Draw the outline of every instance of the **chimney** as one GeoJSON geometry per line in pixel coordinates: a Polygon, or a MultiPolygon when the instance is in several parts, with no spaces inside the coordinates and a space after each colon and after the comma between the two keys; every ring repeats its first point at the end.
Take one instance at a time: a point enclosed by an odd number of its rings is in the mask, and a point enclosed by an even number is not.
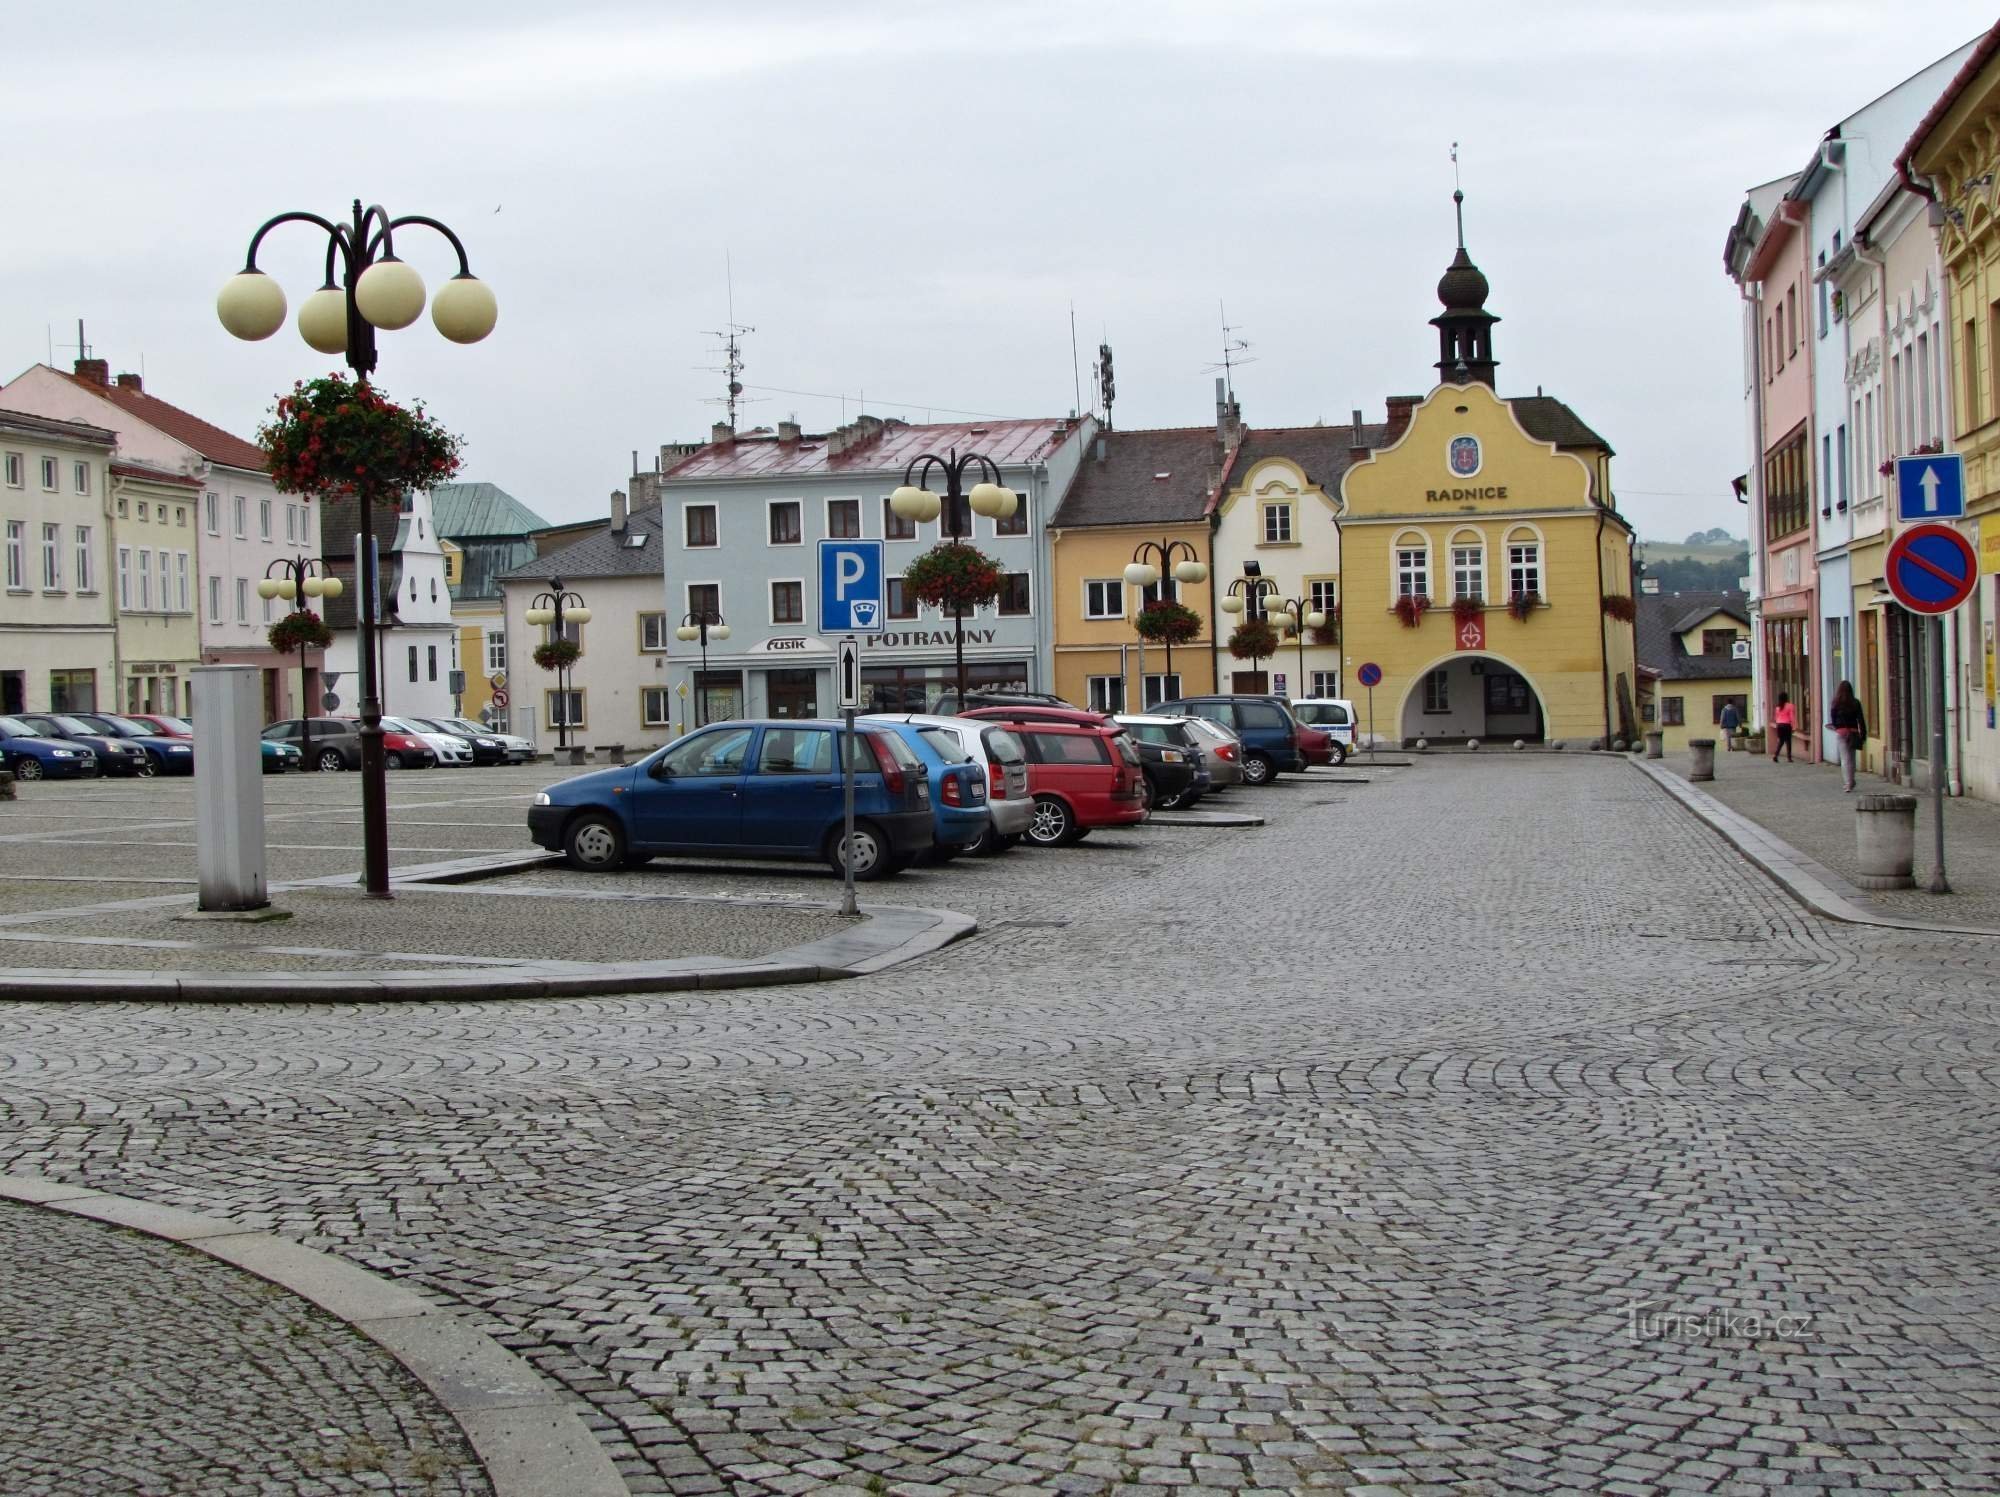
{"type": "Polygon", "coordinates": [[[613,489],[610,496],[610,528],[614,534],[622,534],[627,527],[628,515],[628,500],[625,491],[613,489]]]}
{"type": "Polygon", "coordinates": [[[1106,436],[1101,432],[1096,436],[1095,447],[1095,460],[1101,463],[1106,460],[1108,451],[1108,444],[1106,436]]]}
{"type": "Polygon", "coordinates": [[[143,393],[142,377],[135,373],[124,372],[116,375],[116,384],[118,388],[128,390],[137,393],[143,393]]]}
{"type": "Polygon", "coordinates": [[[1423,398],[1417,395],[1389,396],[1386,401],[1387,413],[1387,427],[1383,440],[1383,446],[1393,445],[1407,430],[1410,424],[1414,407],[1423,398]]]}
{"type": "Polygon", "coordinates": [[[106,387],[112,385],[108,360],[88,358],[78,358],[74,364],[74,373],[80,379],[93,384],[106,387]]]}
{"type": "Polygon", "coordinates": [[[1215,383],[1216,433],[1219,447],[1227,448],[1228,402],[1224,377],[1216,376],[1215,383]]]}
{"type": "Polygon", "coordinates": [[[711,432],[711,442],[715,444],[724,444],[733,442],[735,435],[733,427],[728,422],[716,422],[713,426],[711,432]]]}
{"type": "Polygon", "coordinates": [[[1370,450],[1366,443],[1362,410],[1357,408],[1352,411],[1352,420],[1349,451],[1349,464],[1365,461],[1369,455],[1370,450]]]}
{"type": "Polygon", "coordinates": [[[782,443],[796,443],[800,441],[802,436],[802,429],[795,419],[779,421],[777,429],[778,440],[782,443]]]}

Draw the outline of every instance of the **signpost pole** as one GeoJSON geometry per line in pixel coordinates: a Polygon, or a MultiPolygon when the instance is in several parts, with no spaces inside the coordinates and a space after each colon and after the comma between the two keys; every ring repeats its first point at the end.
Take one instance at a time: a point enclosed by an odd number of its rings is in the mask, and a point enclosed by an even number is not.
{"type": "Polygon", "coordinates": [[[1932,747],[1931,762],[1934,846],[1933,866],[1927,888],[1931,894],[1951,893],[1947,877],[1944,820],[1946,770],[1946,734],[1945,641],[1944,616],[1938,615],[1931,620],[1932,685],[1932,747]]]}
{"type": "Polygon", "coordinates": [[[1373,710],[1373,686],[1367,688],[1368,698],[1369,736],[1370,740],[1369,749],[1369,755],[1371,766],[1375,763],[1377,747],[1377,743],[1373,710]]]}
{"type": "Polygon", "coordinates": [[[858,914],[852,861],[855,817],[855,789],[856,715],[859,699],[858,664],[858,639],[850,635],[842,640],[839,653],[837,686],[846,733],[842,747],[843,774],[843,891],[841,914],[852,918],[858,914]]]}

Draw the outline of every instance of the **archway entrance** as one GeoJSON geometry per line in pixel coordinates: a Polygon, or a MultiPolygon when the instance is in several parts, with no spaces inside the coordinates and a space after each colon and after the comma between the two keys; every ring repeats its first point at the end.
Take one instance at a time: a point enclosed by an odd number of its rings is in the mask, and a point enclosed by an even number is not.
{"type": "Polygon", "coordinates": [[[1406,695],[1402,715],[1402,735],[1405,739],[1458,740],[1470,738],[1542,742],[1546,732],[1546,719],[1541,699],[1531,681],[1509,664],[1489,656],[1468,653],[1448,656],[1418,678],[1406,695]]]}

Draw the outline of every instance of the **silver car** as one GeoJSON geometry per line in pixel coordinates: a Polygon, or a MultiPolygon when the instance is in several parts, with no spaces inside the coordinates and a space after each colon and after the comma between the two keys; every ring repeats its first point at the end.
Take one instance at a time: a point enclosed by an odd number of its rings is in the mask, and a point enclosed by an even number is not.
{"type": "Polygon", "coordinates": [[[1206,718],[1189,716],[1180,720],[1194,730],[1196,740],[1200,745],[1215,788],[1240,784],[1244,781],[1243,758],[1240,740],[1227,726],[1206,718]]]}
{"type": "Polygon", "coordinates": [[[900,722],[917,727],[950,760],[979,763],[987,774],[989,827],[973,850],[989,857],[1015,845],[1028,828],[1035,806],[1029,791],[1025,749],[1018,737],[1003,724],[954,716],[917,713],[879,713],[864,715],[859,721],[900,722]]]}

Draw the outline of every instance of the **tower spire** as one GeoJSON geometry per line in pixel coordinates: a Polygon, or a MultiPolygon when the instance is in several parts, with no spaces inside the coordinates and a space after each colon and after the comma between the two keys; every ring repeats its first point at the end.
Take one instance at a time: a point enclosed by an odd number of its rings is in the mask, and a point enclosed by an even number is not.
{"type": "Polygon", "coordinates": [[[1489,284],[1472,260],[1465,244],[1463,217],[1464,195],[1459,180],[1458,143],[1452,142],[1451,157],[1455,182],[1453,197],[1457,234],[1456,252],[1436,291],[1445,311],[1430,321],[1440,332],[1440,357],[1435,366],[1442,380],[1463,384],[1475,381],[1494,387],[1497,365],[1492,346],[1492,325],[1500,319],[1484,308],[1489,284]]]}
{"type": "Polygon", "coordinates": [[[1458,144],[1455,140],[1451,146],[1451,160],[1454,171],[1454,189],[1453,198],[1457,223],[1457,246],[1462,252],[1465,248],[1465,239],[1463,221],[1463,206],[1464,197],[1459,171],[1458,144]]]}

